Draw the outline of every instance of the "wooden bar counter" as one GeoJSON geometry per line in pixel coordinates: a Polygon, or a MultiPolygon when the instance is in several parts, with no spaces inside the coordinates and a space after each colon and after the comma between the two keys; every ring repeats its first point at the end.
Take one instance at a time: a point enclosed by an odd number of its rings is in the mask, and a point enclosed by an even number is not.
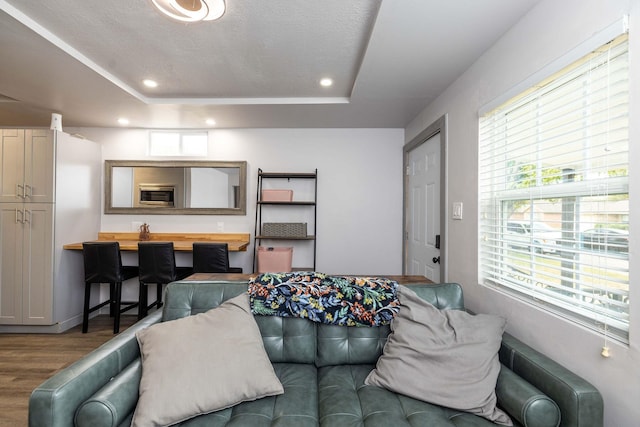
{"type": "MultiPolygon", "coordinates": [[[[192,251],[192,246],[194,242],[214,242],[227,243],[229,252],[246,251],[250,241],[250,237],[249,233],[155,233],[151,232],[149,241],[154,241],[173,242],[175,251],[192,251]]],[[[139,236],[139,232],[99,232],[97,241],[118,241],[122,251],[138,251],[139,236]]],[[[82,242],[66,244],[62,248],[70,250],[82,250],[82,242]]]]}

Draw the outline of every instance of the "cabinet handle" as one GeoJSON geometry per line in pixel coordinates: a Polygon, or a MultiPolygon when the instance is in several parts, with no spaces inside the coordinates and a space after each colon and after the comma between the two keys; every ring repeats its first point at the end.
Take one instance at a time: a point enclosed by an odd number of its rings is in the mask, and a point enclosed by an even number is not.
{"type": "Polygon", "coordinates": [[[24,186],[19,184],[17,184],[16,196],[20,198],[25,198],[25,193],[24,186]]]}
{"type": "Polygon", "coordinates": [[[24,224],[24,211],[22,211],[18,209],[16,209],[15,214],[15,219],[16,223],[20,223],[24,224]],[[20,218],[18,217],[18,213],[22,214],[21,215],[20,218]]]}
{"type": "Polygon", "coordinates": [[[31,217],[32,213],[30,210],[26,209],[25,209],[23,214],[24,218],[24,223],[30,223],[31,221],[31,217]]]}
{"type": "Polygon", "coordinates": [[[24,185],[25,191],[25,197],[23,198],[29,197],[33,197],[33,187],[30,185],[26,184],[24,185]],[[28,189],[28,194],[27,192],[28,189]]]}

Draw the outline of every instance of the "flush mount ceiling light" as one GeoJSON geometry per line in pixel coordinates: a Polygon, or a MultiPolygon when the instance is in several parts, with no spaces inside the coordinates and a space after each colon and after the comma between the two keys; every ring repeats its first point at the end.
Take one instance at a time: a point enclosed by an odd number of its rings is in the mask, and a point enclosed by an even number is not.
{"type": "Polygon", "coordinates": [[[189,22],[206,21],[218,19],[224,14],[226,9],[225,0],[152,0],[153,4],[163,13],[173,19],[185,22],[189,22]]]}

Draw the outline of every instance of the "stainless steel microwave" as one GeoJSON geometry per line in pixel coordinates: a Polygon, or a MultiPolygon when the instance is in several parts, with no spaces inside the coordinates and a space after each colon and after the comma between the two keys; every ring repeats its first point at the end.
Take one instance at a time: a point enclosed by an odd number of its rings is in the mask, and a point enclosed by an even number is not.
{"type": "Polygon", "coordinates": [[[163,184],[139,184],[139,204],[142,205],[152,206],[173,207],[175,206],[175,186],[163,184]]]}

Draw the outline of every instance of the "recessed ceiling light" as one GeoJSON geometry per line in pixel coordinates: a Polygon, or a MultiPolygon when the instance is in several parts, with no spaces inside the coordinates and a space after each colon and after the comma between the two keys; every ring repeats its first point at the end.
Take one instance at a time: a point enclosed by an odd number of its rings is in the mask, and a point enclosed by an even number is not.
{"type": "Polygon", "coordinates": [[[129,119],[122,117],[117,120],[120,125],[128,125],[130,123],[129,120],[129,119]]]}
{"type": "Polygon", "coordinates": [[[324,87],[328,87],[332,86],[333,82],[334,81],[330,78],[322,78],[320,81],[320,85],[324,87]]]}
{"type": "Polygon", "coordinates": [[[206,119],[206,124],[210,126],[212,126],[216,125],[216,121],[214,119],[210,118],[208,119],[206,119]]]}
{"type": "Polygon", "coordinates": [[[156,81],[149,79],[145,79],[144,81],[143,79],[143,84],[148,87],[151,88],[155,88],[159,85],[158,84],[156,81]]]}

